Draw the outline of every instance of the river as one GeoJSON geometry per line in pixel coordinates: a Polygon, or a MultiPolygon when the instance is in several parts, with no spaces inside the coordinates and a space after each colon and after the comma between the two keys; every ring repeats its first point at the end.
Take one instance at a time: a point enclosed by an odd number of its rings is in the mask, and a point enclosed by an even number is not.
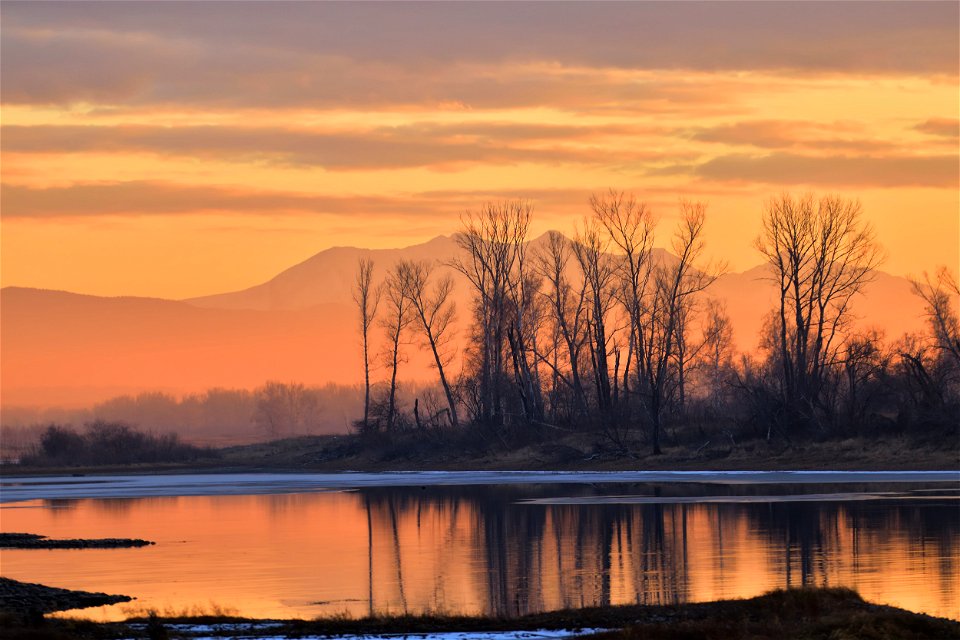
{"type": "Polygon", "coordinates": [[[132,537],[156,541],[152,547],[109,550],[4,550],[0,556],[3,576],[54,586],[135,596],[135,602],[81,611],[79,616],[110,621],[156,609],[160,613],[229,613],[266,618],[313,617],[317,615],[419,612],[510,615],[563,608],[626,603],[665,604],[752,596],[777,587],[804,585],[850,586],[868,600],[960,620],[960,475],[954,472],[825,473],[747,472],[565,473],[437,472],[384,474],[225,474],[4,478],[0,496],[0,527],[5,532],[33,532],[56,538],[132,537]]]}

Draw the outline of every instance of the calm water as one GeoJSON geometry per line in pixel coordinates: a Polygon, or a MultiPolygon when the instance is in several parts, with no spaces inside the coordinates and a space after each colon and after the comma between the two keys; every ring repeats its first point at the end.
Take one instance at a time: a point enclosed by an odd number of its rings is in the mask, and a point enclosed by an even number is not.
{"type": "Polygon", "coordinates": [[[770,484],[734,476],[703,482],[646,482],[562,484],[563,478],[514,484],[453,486],[425,478],[421,485],[343,487],[343,483],[286,481],[281,487],[208,475],[211,490],[195,491],[191,482],[165,479],[127,491],[109,490],[117,485],[80,479],[73,488],[5,480],[0,525],[3,531],[35,532],[53,537],[138,537],[157,541],[156,547],[114,550],[4,550],[0,556],[3,576],[61,587],[135,595],[135,603],[85,610],[82,615],[113,620],[150,609],[168,612],[220,609],[256,617],[303,617],[339,613],[435,611],[508,614],[605,604],[690,602],[755,595],[779,586],[838,585],[855,587],[866,599],[960,619],[960,505],[957,482],[770,484]],[[179,493],[234,493],[238,495],[162,495],[179,493]],[[76,495],[68,500],[29,496],[76,495]]]}

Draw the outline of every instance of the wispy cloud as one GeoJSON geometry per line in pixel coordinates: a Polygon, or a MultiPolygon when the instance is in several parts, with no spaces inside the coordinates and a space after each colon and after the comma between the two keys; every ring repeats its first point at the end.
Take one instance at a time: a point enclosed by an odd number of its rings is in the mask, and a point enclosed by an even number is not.
{"type": "MultiPolygon", "coordinates": [[[[587,213],[590,196],[606,187],[594,189],[572,188],[457,189],[424,191],[388,196],[372,196],[360,194],[326,195],[214,185],[199,186],[157,181],[126,181],[102,183],[80,183],[67,186],[33,187],[8,184],[0,185],[5,219],[75,218],[109,216],[187,216],[206,213],[224,213],[257,217],[284,215],[320,214],[348,219],[385,217],[407,219],[408,225],[423,224],[426,229],[442,219],[445,223],[444,232],[451,232],[458,215],[484,202],[511,199],[527,199],[543,214],[583,215],[587,213]]],[[[743,193],[736,186],[696,183],[681,187],[628,184],[609,185],[622,190],[634,191],[641,199],[674,207],[678,197],[711,197],[743,193]]]]}
{"type": "Polygon", "coordinates": [[[220,186],[198,186],[146,181],[131,181],[99,184],[78,184],[62,187],[39,188],[2,184],[4,218],[74,217],[112,215],[187,215],[202,212],[222,212],[240,214],[267,215],[279,213],[321,213],[337,215],[427,213],[422,202],[402,198],[372,197],[359,195],[325,196],[277,191],[262,191],[220,186]]]}
{"type": "Polygon", "coordinates": [[[917,130],[927,134],[949,138],[956,138],[960,137],[960,120],[947,118],[932,118],[918,124],[913,127],[917,130]]]}
{"type": "Polygon", "coordinates": [[[497,165],[533,162],[546,164],[567,163],[605,164],[623,162],[679,160],[683,153],[667,153],[641,148],[611,151],[598,145],[606,138],[642,135],[643,129],[622,125],[596,126],[575,126],[496,123],[472,123],[460,125],[422,123],[396,127],[380,127],[365,131],[327,132],[269,127],[192,126],[169,127],[139,126],[3,126],[3,151],[10,153],[69,153],[102,152],[147,153],[245,161],[264,161],[324,167],[331,170],[415,167],[441,167],[453,164],[482,164],[497,165]]]}
{"type": "Polygon", "coordinates": [[[809,156],[786,153],[773,153],[765,155],[724,155],[699,164],[674,166],[652,172],[664,174],[687,174],[714,181],[773,184],[778,185],[814,185],[824,187],[854,187],[889,188],[909,186],[955,188],[960,180],[960,159],[957,155],[872,157],[866,156],[809,156]]]}
{"type": "Polygon", "coordinates": [[[766,149],[791,149],[821,152],[841,152],[862,154],[887,152],[901,150],[903,145],[892,141],[868,137],[861,126],[848,123],[838,123],[807,121],[768,120],[744,120],[733,123],[715,126],[694,128],[689,135],[693,140],[731,145],[751,146],[766,149]]]}

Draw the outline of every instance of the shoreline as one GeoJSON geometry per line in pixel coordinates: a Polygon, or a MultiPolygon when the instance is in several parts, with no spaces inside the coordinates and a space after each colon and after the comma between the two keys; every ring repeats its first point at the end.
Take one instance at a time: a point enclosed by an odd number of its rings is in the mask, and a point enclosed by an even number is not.
{"type": "MultiPolygon", "coordinates": [[[[330,617],[311,620],[269,620],[229,616],[167,617],[154,615],[117,622],[98,623],[76,618],[38,617],[35,610],[2,608],[0,617],[11,638],[108,638],[141,637],[146,632],[149,637],[210,638],[244,637],[249,638],[334,638],[353,637],[382,638],[390,634],[418,635],[428,640],[453,636],[459,640],[505,638],[508,633],[546,631],[556,638],[559,631],[611,639],[621,638],[750,637],[860,637],[872,629],[872,638],[960,638],[960,622],[864,601],[854,590],[834,587],[807,587],[772,591],[756,597],[669,605],[619,605],[560,610],[514,617],[439,615],[374,615],[363,618],[330,617]]],[[[61,590],[27,583],[17,583],[22,591],[61,590]]],[[[125,598],[70,591],[79,597],[125,598]]]]}
{"type": "Polygon", "coordinates": [[[859,471],[960,471],[960,449],[940,443],[917,443],[905,438],[876,440],[861,438],[777,445],[761,440],[746,441],[721,448],[694,450],[688,447],[665,447],[663,456],[638,453],[622,455],[595,450],[582,438],[501,450],[469,451],[448,445],[426,446],[422,449],[386,444],[363,443],[357,435],[304,436],[217,449],[214,457],[180,462],[69,466],[24,466],[13,463],[0,464],[0,477],[63,475],[150,474],[389,472],[436,471],[547,471],[551,472],[656,471],[722,472],[743,471],[859,471]]]}

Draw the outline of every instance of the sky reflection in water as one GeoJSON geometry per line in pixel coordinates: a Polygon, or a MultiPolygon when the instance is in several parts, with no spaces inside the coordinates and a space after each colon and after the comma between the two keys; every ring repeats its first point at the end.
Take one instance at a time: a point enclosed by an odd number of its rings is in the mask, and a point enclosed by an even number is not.
{"type": "Polygon", "coordinates": [[[39,533],[53,537],[142,537],[158,543],[142,549],[96,550],[2,551],[3,576],[56,586],[136,596],[135,603],[85,610],[81,615],[112,620],[148,609],[170,612],[222,609],[256,617],[310,617],[324,614],[421,611],[512,614],[569,607],[630,603],[658,604],[753,596],[775,587],[806,585],[854,586],[866,599],[960,619],[960,521],[956,484],[726,485],[641,483],[619,484],[373,487],[332,492],[267,495],[175,496],[22,501],[3,505],[2,530],[39,533]]]}

